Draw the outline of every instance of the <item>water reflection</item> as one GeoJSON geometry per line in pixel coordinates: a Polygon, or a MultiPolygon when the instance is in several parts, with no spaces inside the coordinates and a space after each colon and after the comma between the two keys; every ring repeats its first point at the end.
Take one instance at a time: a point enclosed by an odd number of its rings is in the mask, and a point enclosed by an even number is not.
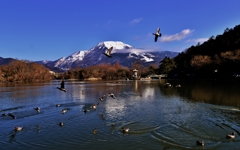
{"type": "Polygon", "coordinates": [[[24,85],[1,85],[0,102],[0,108],[2,113],[12,113],[18,117],[14,120],[7,116],[0,116],[0,128],[5,129],[0,131],[0,142],[4,149],[26,149],[34,147],[37,149],[77,149],[81,148],[94,149],[202,149],[196,143],[197,140],[203,140],[205,144],[204,149],[239,149],[240,145],[240,111],[238,107],[239,102],[237,98],[240,96],[238,92],[239,84],[234,81],[225,82],[211,81],[158,80],[148,81],[127,81],[66,81],[65,86],[67,92],[61,92],[55,88],[59,85],[59,81],[54,81],[49,83],[24,85]],[[11,134],[15,126],[24,126],[23,130],[16,134],[11,134]],[[229,133],[236,132],[236,138],[233,140],[224,138],[229,133]],[[130,129],[128,133],[123,135],[121,131],[122,127],[130,129]],[[164,85],[168,82],[172,84],[173,88],[165,88],[164,85]],[[41,107],[41,112],[37,113],[34,108],[41,107]],[[115,99],[108,96],[108,93],[114,93],[115,99]],[[106,95],[103,101],[98,100],[102,95],[106,95]],[[182,88],[174,88],[176,84],[181,84],[182,88]],[[98,103],[96,110],[90,107],[98,103]],[[69,110],[64,114],[60,113],[64,109],[69,110]],[[63,122],[64,126],[59,126],[59,122],[63,122]],[[12,100],[12,95],[15,95],[16,100],[12,100]],[[97,133],[93,134],[94,129],[97,129],[97,133]],[[56,104],[61,104],[57,108],[56,104]]]}
{"type": "Polygon", "coordinates": [[[240,101],[238,100],[240,96],[240,94],[238,91],[240,88],[240,82],[235,80],[220,81],[216,80],[202,80],[198,81],[194,80],[193,82],[189,81],[182,81],[170,80],[169,82],[174,84],[181,83],[182,87],[180,88],[175,88],[164,90],[163,86],[166,81],[167,80],[163,80],[160,84],[162,88],[162,94],[166,96],[171,95],[177,95],[189,100],[198,102],[202,102],[219,105],[224,105],[240,107],[240,101]]]}

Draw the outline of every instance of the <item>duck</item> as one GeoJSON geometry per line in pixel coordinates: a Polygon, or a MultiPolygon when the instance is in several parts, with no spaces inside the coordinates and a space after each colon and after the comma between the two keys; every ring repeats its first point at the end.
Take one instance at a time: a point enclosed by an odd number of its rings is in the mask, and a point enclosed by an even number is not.
{"type": "Polygon", "coordinates": [[[60,104],[56,104],[56,107],[60,107],[61,105],[60,104]]]}
{"type": "Polygon", "coordinates": [[[204,146],[204,141],[196,141],[196,144],[199,145],[204,146]]]}
{"type": "Polygon", "coordinates": [[[59,125],[60,126],[62,127],[64,125],[63,122],[60,122],[59,125]]]}
{"type": "Polygon", "coordinates": [[[104,114],[102,113],[99,115],[102,120],[105,120],[104,114]]]}
{"type": "Polygon", "coordinates": [[[61,111],[63,115],[64,114],[67,112],[67,109],[64,109],[61,111]]]}
{"type": "Polygon", "coordinates": [[[103,100],[105,96],[104,94],[101,98],[100,96],[99,99],[101,101],[103,101],[103,100]]]}
{"type": "Polygon", "coordinates": [[[228,134],[227,133],[226,138],[229,138],[234,139],[235,137],[235,133],[233,131],[232,134],[228,134]]]}
{"type": "Polygon", "coordinates": [[[2,116],[7,116],[7,114],[5,113],[3,113],[2,116]]]}
{"type": "Polygon", "coordinates": [[[37,107],[33,109],[36,110],[38,112],[40,112],[40,107],[37,107]]]}
{"type": "Polygon", "coordinates": [[[83,111],[84,113],[88,113],[86,112],[89,110],[85,109],[83,111]]]}
{"type": "Polygon", "coordinates": [[[114,100],[115,98],[113,93],[109,93],[109,96],[113,98],[114,100]]]}
{"type": "Polygon", "coordinates": [[[156,32],[152,34],[155,35],[154,41],[157,42],[159,36],[160,37],[161,37],[161,33],[158,32],[160,32],[160,28],[157,28],[156,32]]]}
{"type": "Polygon", "coordinates": [[[66,90],[64,85],[64,81],[62,80],[59,88],[58,86],[57,89],[61,90],[62,91],[66,92],[66,90]]]}
{"type": "Polygon", "coordinates": [[[113,49],[113,47],[111,47],[107,50],[108,51],[103,53],[103,54],[110,58],[112,58],[111,53],[111,52],[113,49]]]}
{"type": "Polygon", "coordinates": [[[97,106],[99,103],[93,105],[89,108],[92,108],[96,110],[97,106]]]}
{"type": "Polygon", "coordinates": [[[16,131],[22,131],[23,127],[19,127],[15,126],[14,129],[16,131]]]}
{"type": "Polygon", "coordinates": [[[130,129],[128,128],[126,128],[122,127],[122,132],[124,133],[128,133],[130,129]]]}
{"type": "Polygon", "coordinates": [[[8,116],[12,117],[13,119],[17,119],[16,118],[13,114],[9,113],[8,112],[8,116]]]}
{"type": "Polygon", "coordinates": [[[171,88],[173,86],[169,83],[167,83],[163,86],[166,88],[171,88]]]}
{"type": "Polygon", "coordinates": [[[97,134],[98,130],[96,128],[93,130],[93,134],[97,134]]]}
{"type": "Polygon", "coordinates": [[[174,87],[180,88],[181,86],[182,85],[178,84],[174,87]]]}

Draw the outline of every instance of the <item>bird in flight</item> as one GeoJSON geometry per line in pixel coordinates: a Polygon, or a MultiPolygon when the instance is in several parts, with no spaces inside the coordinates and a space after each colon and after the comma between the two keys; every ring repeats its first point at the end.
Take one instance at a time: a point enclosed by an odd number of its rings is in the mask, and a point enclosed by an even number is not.
{"type": "Polygon", "coordinates": [[[112,58],[111,53],[111,52],[113,49],[113,47],[110,47],[107,51],[103,53],[105,55],[110,58],[112,58]]]}
{"type": "Polygon", "coordinates": [[[60,90],[66,92],[66,90],[64,86],[64,81],[62,79],[61,86],[62,87],[56,87],[60,90]]]}
{"type": "Polygon", "coordinates": [[[160,28],[159,28],[155,31],[157,32],[152,34],[155,35],[154,41],[157,42],[159,36],[160,38],[162,34],[160,32],[160,28]]]}

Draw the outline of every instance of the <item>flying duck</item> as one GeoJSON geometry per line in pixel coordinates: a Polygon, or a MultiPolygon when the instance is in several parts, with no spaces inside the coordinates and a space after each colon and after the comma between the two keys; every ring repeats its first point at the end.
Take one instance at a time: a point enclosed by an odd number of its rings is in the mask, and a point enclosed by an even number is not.
{"type": "Polygon", "coordinates": [[[158,32],[160,32],[160,28],[159,28],[155,31],[157,32],[152,34],[155,35],[154,41],[157,42],[158,37],[161,37],[161,33],[158,32]]]}
{"type": "Polygon", "coordinates": [[[17,119],[16,118],[13,114],[9,113],[8,112],[8,116],[12,117],[13,119],[17,119]]]}
{"type": "Polygon", "coordinates": [[[62,79],[61,84],[61,86],[56,88],[60,90],[66,92],[66,90],[64,86],[64,81],[62,79]]]}
{"type": "Polygon", "coordinates": [[[113,49],[113,47],[111,47],[107,50],[108,51],[103,53],[103,54],[110,58],[112,58],[111,53],[111,52],[113,49]]]}
{"type": "Polygon", "coordinates": [[[130,129],[128,128],[126,128],[122,127],[122,132],[124,133],[128,133],[130,129]]]}
{"type": "Polygon", "coordinates": [[[14,130],[16,131],[20,131],[24,128],[22,127],[16,127],[15,125],[14,130]]]}
{"type": "Polygon", "coordinates": [[[232,134],[228,134],[227,133],[226,138],[229,138],[234,139],[235,137],[235,133],[233,131],[232,134]]]}

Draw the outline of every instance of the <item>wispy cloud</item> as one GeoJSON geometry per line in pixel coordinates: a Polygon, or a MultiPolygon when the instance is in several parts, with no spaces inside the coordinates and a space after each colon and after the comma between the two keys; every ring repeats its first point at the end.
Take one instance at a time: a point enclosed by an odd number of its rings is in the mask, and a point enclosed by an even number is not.
{"type": "Polygon", "coordinates": [[[131,20],[129,24],[132,26],[133,26],[139,23],[143,18],[135,18],[137,19],[133,19],[132,22],[131,20]]]}
{"type": "Polygon", "coordinates": [[[187,42],[199,43],[197,42],[202,43],[208,40],[210,38],[200,38],[196,39],[190,39],[185,42],[187,42]]]}
{"type": "Polygon", "coordinates": [[[194,31],[190,29],[186,29],[184,30],[183,30],[179,33],[177,33],[173,35],[166,35],[161,37],[160,40],[162,42],[167,42],[178,41],[183,39],[193,32],[194,31]]]}
{"type": "Polygon", "coordinates": [[[146,52],[144,53],[148,52],[152,52],[155,50],[153,49],[141,49],[135,48],[132,48],[128,49],[123,49],[125,50],[121,49],[115,49],[111,52],[114,53],[143,53],[146,52]]]}

